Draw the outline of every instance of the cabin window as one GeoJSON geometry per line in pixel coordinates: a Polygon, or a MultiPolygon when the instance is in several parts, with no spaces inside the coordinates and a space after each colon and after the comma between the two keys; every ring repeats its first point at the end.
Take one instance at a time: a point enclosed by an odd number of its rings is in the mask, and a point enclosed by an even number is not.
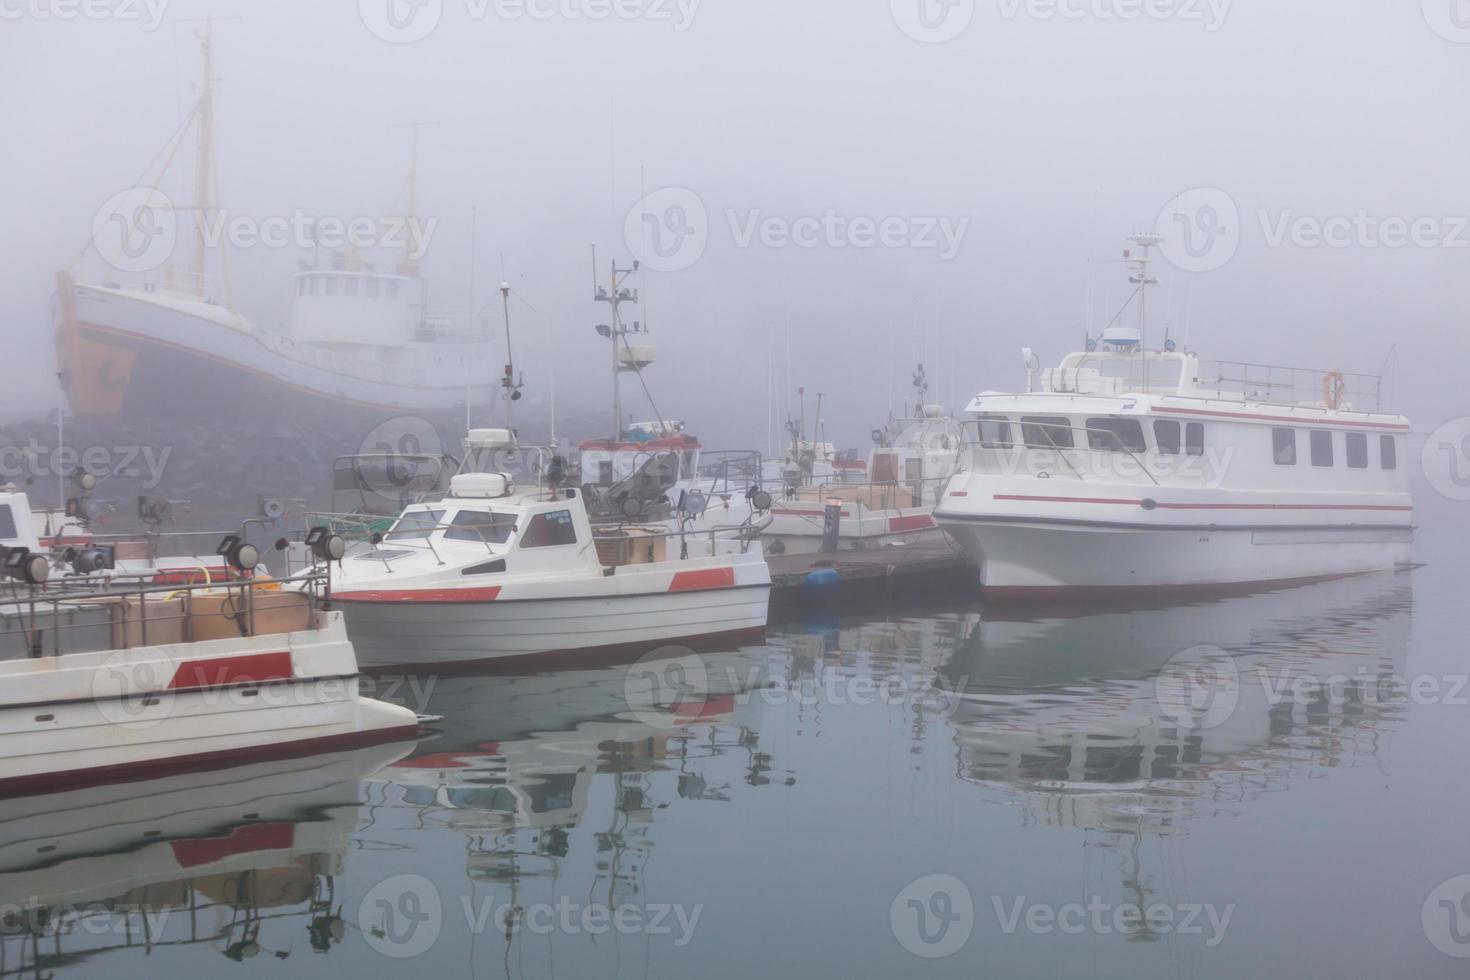
{"type": "Polygon", "coordinates": [[[1313,430],[1310,434],[1311,462],[1314,467],[1332,467],[1334,463],[1332,432],[1327,430],[1313,430]]]}
{"type": "Polygon", "coordinates": [[[11,509],[10,505],[0,505],[0,539],[13,539],[17,537],[17,529],[11,509]]]}
{"type": "Polygon", "coordinates": [[[1273,457],[1276,465],[1297,465],[1297,450],[1296,429],[1277,428],[1273,430],[1273,457]]]}
{"type": "Polygon", "coordinates": [[[335,277],[327,277],[325,281],[325,295],[331,296],[336,294],[337,280],[335,277]]]}
{"type": "Polygon", "coordinates": [[[1203,456],[1205,451],[1204,423],[1187,423],[1185,433],[1185,443],[1186,455],[1193,456],[1203,456]]]}
{"type": "Polygon", "coordinates": [[[1106,418],[1090,418],[1086,423],[1089,446],[1092,450],[1115,452],[1141,453],[1147,451],[1140,422],[1132,419],[1106,418]]]}
{"type": "Polygon", "coordinates": [[[614,475],[613,462],[609,460],[598,461],[598,485],[604,487],[608,487],[612,485],[614,481],[614,475]]]}
{"type": "Polygon", "coordinates": [[[1028,448],[1051,449],[1049,448],[1068,449],[1075,447],[1070,419],[1063,417],[1024,417],[1021,419],[1023,440],[1028,448]]]}
{"type": "Polygon", "coordinates": [[[453,540],[502,544],[508,541],[515,527],[515,517],[509,514],[475,511],[460,511],[454,518],[445,534],[446,539],[453,540]]]}
{"type": "Polygon", "coordinates": [[[380,292],[380,283],[375,279],[370,279],[365,284],[365,294],[368,299],[375,299],[379,298],[380,292]]]}
{"type": "Polygon", "coordinates": [[[1396,451],[1396,437],[1389,435],[1381,435],[1380,440],[1380,453],[1381,469],[1386,470],[1397,470],[1396,451]]]}
{"type": "Polygon", "coordinates": [[[344,284],[344,295],[349,296],[356,296],[358,292],[358,280],[354,278],[347,278],[344,284]]]}
{"type": "Polygon", "coordinates": [[[1181,450],[1181,440],[1180,422],[1165,420],[1155,420],[1154,425],[1155,439],[1159,453],[1166,455],[1178,455],[1181,450]]]}
{"type": "Polygon", "coordinates": [[[388,298],[395,301],[398,297],[398,283],[394,281],[387,282],[388,298]]]}
{"type": "Polygon", "coordinates": [[[1367,436],[1363,433],[1347,433],[1345,437],[1346,447],[1346,463],[1349,468],[1358,469],[1367,469],[1368,462],[1367,436]]]}
{"type": "Polygon", "coordinates": [[[576,544],[576,532],[571,512],[567,510],[537,514],[530,519],[521,539],[521,548],[537,548],[570,545],[576,544]]]}
{"type": "Polygon", "coordinates": [[[1009,449],[1013,446],[1010,421],[1004,417],[982,417],[979,421],[980,444],[982,448],[991,449],[1009,449]]]}
{"type": "Polygon", "coordinates": [[[386,537],[386,540],[394,541],[427,539],[430,534],[440,526],[446,511],[441,510],[417,511],[403,514],[386,537]]]}

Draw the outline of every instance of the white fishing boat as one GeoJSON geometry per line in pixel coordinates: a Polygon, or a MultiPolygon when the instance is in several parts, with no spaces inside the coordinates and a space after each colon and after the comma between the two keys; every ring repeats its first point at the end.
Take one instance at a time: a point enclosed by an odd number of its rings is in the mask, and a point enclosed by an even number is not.
{"type": "Polygon", "coordinates": [[[1139,326],[1110,326],[1083,351],[1069,354],[1058,368],[1041,371],[1029,351],[1026,393],[981,393],[967,406],[966,449],[934,516],[973,558],[988,596],[1022,598],[1117,590],[1165,592],[1247,589],[1391,569],[1410,560],[1414,512],[1407,475],[1407,418],[1379,410],[1380,377],[1227,362],[1208,366],[1167,339],[1162,350],[1146,349],[1146,289],[1155,283],[1148,268],[1155,236],[1138,236],[1126,257],[1138,286],[1139,326]]]}
{"type": "Polygon", "coordinates": [[[805,442],[802,423],[787,426],[794,436],[780,480],[781,491],[764,538],[767,550],[774,554],[810,554],[835,544],[840,550],[937,543],[945,537],[932,515],[949,477],[956,471],[962,440],[960,426],[941,405],[927,403],[928,383],[922,364],[914,374],[915,400],[912,406],[873,432],[874,445],[856,483],[829,446],[805,442]]]}
{"type": "Polygon", "coordinates": [[[476,430],[468,437],[466,464],[444,499],[407,507],[389,531],[351,549],[333,576],[332,603],[343,610],[363,665],[422,667],[549,656],[643,650],[648,644],[750,635],[764,631],[771,579],[757,537],[761,526],[748,521],[726,527],[674,530],[663,524],[592,525],[580,489],[562,487],[555,467],[546,467],[547,484],[520,491],[508,475],[491,468],[516,448],[508,430],[476,430]]]}
{"type": "Polygon", "coordinates": [[[311,255],[292,280],[290,323],[258,325],[233,306],[224,245],[211,245],[229,214],[218,205],[214,168],[211,39],[203,34],[204,73],[197,100],[176,139],[182,139],[192,124],[198,135],[196,200],[186,206],[146,187],[120,203],[107,228],[124,230],[116,249],[107,234],[93,235],[101,270],[62,271],[52,309],[61,379],[71,410],[80,416],[173,417],[181,413],[230,420],[246,405],[253,418],[324,420],[410,414],[463,419],[467,400],[478,405],[491,399],[491,354],[487,321],[477,315],[444,311],[432,304],[429,283],[419,272],[426,234],[416,211],[416,138],[412,153],[406,214],[383,219],[382,258],[345,247],[318,249],[325,232],[313,223],[311,255]],[[192,237],[193,268],[182,271],[150,251],[177,238],[192,237]]]}
{"type": "MultiPolygon", "coordinates": [[[[49,558],[18,544],[4,548],[4,573],[12,582],[0,594],[0,792],[10,795],[148,778],[172,771],[219,768],[261,759],[284,758],[414,737],[419,725],[412,711],[359,696],[357,663],[340,614],[321,610],[308,592],[282,589],[280,583],[254,579],[221,586],[98,583],[96,589],[75,583],[48,585],[49,558]]],[[[231,564],[253,569],[259,557],[237,540],[230,543],[231,564]]]]}

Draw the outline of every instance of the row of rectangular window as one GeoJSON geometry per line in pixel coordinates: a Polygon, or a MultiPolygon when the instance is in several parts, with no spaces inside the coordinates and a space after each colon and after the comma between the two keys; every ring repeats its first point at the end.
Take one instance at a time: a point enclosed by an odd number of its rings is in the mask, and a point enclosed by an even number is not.
{"type": "MultiPolygon", "coordinates": [[[[1330,467],[1335,466],[1334,440],[1332,431],[1319,429],[1309,430],[1309,445],[1311,464],[1315,467],[1330,467]]],[[[1297,465],[1297,430],[1289,428],[1273,428],[1273,459],[1277,465],[1297,465]]],[[[1368,437],[1365,433],[1345,432],[1345,455],[1348,469],[1369,469],[1368,437]]],[[[1380,469],[1397,470],[1397,445],[1395,436],[1384,434],[1379,437],[1379,455],[1380,469]]]]}
{"type": "MultiPolygon", "coordinates": [[[[1107,417],[1087,419],[1084,428],[1091,450],[1141,454],[1148,451],[1141,423],[1135,419],[1107,417]]],[[[1071,420],[1064,417],[1031,416],[1021,418],[1021,439],[1027,449],[1071,449],[1077,447],[1071,420]]],[[[1205,432],[1203,423],[1182,424],[1171,420],[1156,420],[1153,424],[1156,446],[1160,454],[1202,456],[1205,451],[1205,432]]],[[[988,417],[979,420],[981,447],[991,449],[1014,449],[1009,417],[988,417]]]]}
{"type": "MultiPolygon", "coordinates": [[[[324,280],[326,284],[323,288],[325,295],[335,295],[337,291],[337,282],[340,278],[343,283],[342,291],[345,296],[357,296],[359,278],[352,276],[343,277],[335,276],[308,276],[298,281],[298,295],[316,295],[318,291],[318,282],[324,280]]],[[[367,299],[378,299],[381,291],[385,290],[387,299],[394,300],[398,299],[398,282],[390,280],[385,283],[373,278],[365,279],[364,292],[367,299]]]]}

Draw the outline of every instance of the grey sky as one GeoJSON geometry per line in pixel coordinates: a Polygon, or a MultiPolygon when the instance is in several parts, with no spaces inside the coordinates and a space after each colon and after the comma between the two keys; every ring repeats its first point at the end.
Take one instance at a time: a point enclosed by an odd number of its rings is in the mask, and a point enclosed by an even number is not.
{"type": "MultiPolygon", "coordinates": [[[[605,350],[593,331],[588,245],[626,259],[625,220],[644,190],[692,192],[705,211],[707,243],[689,268],[645,275],[647,310],[662,356],[648,376],[665,414],[688,418],[710,441],[764,446],[770,354],[793,385],[826,392],[834,440],[859,445],[903,392],[913,360],[927,360],[944,401],[1021,382],[1021,345],[1052,361],[1079,342],[1086,322],[1090,260],[1097,327],[1127,295],[1118,258],[1127,233],[1152,228],[1173,196],[1195,186],[1222,189],[1240,212],[1233,258],[1208,272],[1184,273],[1161,261],[1160,318],[1204,355],[1376,371],[1391,343],[1399,343],[1397,403],[1426,429],[1463,410],[1470,257],[1470,128],[1464,124],[1470,45],[1451,18],[1453,0],[1250,3],[979,0],[966,29],[944,44],[913,39],[915,1],[815,0],[706,0],[595,20],[577,3],[523,5],[444,0],[435,28],[417,42],[391,43],[369,27],[389,1],[168,3],[156,31],[141,0],[115,16],[59,19],[67,0],[0,0],[1,182],[8,219],[0,236],[0,329],[12,369],[1,405],[55,399],[48,303],[58,271],[86,245],[96,209],[135,181],[178,124],[199,73],[191,17],[239,17],[216,24],[217,136],[223,205],[256,221],[297,211],[347,218],[399,211],[409,149],[400,122],[421,119],[420,212],[439,221],[424,265],[444,306],[468,305],[470,212],[478,211],[477,302],[490,303],[502,269],[542,316],[518,312],[518,340],[533,399],[544,397],[554,355],[561,397],[603,402],[605,350]],[[953,258],[914,243],[942,221],[965,230],[953,258]],[[813,248],[780,243],[780,230],[832,213],[813,248]],[[892,244],[855,245],[852,222],[890,223],[892,244]],[[1388,248],[1393,219],[1417,226],[1417,242],[1388,248]],[[1342,247],[1311,243],[1320,224],[1347,235],[1342,247]]],[[[255,246],[231,252],[235,303],[266,329],[281,327],[298,250],[255,246]]],[[[183,194],[192,160],[163,189],[183,194]]]]}

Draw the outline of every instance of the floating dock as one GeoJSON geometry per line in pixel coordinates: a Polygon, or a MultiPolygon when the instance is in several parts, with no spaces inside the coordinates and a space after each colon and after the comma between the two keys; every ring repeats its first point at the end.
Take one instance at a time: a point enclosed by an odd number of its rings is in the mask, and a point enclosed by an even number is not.
{"type": "Polygon", "coordinates": [[[948,541],[939,543],[808,554],[767,556],[772,578],[771,613],[774,618],[817,604],[879,601],[914,594],[933,594],[936,589],[952,590],[956,593],[974,592],[978,573],[973,563],[948,541]]]}

